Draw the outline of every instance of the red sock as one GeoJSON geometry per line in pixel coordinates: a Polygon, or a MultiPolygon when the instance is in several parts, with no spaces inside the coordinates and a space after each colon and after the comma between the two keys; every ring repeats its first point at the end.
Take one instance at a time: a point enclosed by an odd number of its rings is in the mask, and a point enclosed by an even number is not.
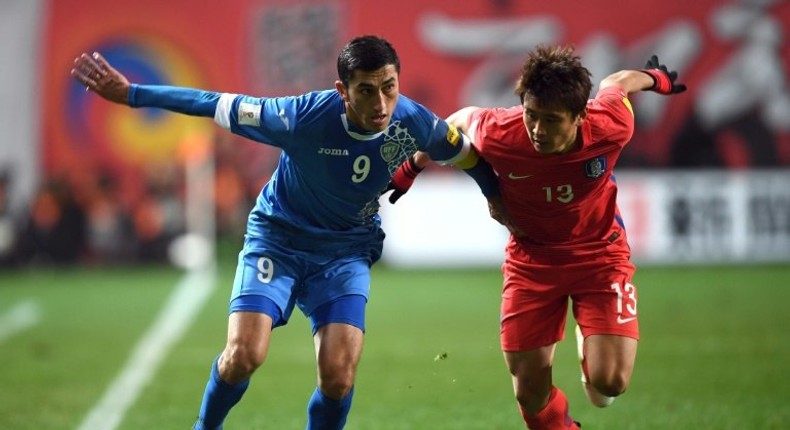
{"type": "Polygon", "coordinates": [[[527,414],[519,404],[520,412],[530,430],[577,430],[579,428],[571,418],[568,413],[568,402],[564,392],[556,387],[552,387],[548,403],[544,408],[533,415],[527,414]]]}

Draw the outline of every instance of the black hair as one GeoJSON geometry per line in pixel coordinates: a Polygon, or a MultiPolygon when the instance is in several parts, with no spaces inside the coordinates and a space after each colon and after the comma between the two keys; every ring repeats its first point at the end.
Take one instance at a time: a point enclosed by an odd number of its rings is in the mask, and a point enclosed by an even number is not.
{"type": "Polygon", "coordinates": [[[338,78],[347,88],[349,82],[353,77],[355,71],[360,70],[368,72],[374,71],[388,65],[395,65],[396,72],[400,73],[400,62],[397,53],[391,44],[386,40],[378,36],[368,35],[356,37],[349,41],[339,54],[337,62],[338,78]]]}
{"type": "Polygon", "coordinates": [[[580,57],[575,55],[573,46],[550,46],[540,45],[530,53],[522,68],[521,74],[516,85],[515,93],[523,104],[526,96],[534,97],[541,104],[549,106],[561,106],[569,111],[573,117],[584,111],[592,89],[591,74],[588,69],[582,65],[580,57]]]}

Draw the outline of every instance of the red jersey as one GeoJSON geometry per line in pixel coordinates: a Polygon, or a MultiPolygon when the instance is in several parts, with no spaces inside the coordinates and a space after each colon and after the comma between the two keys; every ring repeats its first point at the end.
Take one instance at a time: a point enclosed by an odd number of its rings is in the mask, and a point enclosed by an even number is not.
{"type": "Polygon", "coordinates": [[[471,113],[469,119],[469,134],[477,150],[498,174],[503,201],[514,224],[525,233],[525,237],[511,238],[510,248],[517,243],[531,255],[577,255],[600,251],[610,245],[628,254],[625,230],[616,202],[617,190],[613,170],[620,153],[633,134],[634,123],[633,112],[626,93],[618,87],[609,87],[597,93],[596,98],[588,101],[586,118],[579,128],[582,143],[569,152],[560,154],[540,154],[533,147],[522,117],[523,107],[479,109],[471,113]]]}

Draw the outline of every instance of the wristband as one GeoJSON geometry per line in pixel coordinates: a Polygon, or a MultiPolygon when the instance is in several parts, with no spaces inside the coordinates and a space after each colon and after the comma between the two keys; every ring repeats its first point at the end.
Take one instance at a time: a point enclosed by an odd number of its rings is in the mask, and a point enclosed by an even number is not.
{"type": "Polygon", "coordinates": [[[414,160],[413,157],[409,156],[406,163],[402,164],[403,172],[408,178],[415,179],[418,174],[424,169],[418,166],[414,160]]]}
{"type": "Polygon", "coordinates": [[[658,69],[642,69],[641,71],[647,74],[652,78],[654,82],[653,86],[648,89],[656,92],[662,94],[670,94],[672,91],[672,83],[668,74],[658,69]]]}

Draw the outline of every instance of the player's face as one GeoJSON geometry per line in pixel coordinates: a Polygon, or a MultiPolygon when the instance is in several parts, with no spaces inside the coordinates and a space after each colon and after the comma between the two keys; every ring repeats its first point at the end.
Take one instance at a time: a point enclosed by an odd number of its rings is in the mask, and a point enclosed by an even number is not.
{"type": "Polygon", "coordinates": [[[544,154],[552,154],[568,152],[574,148],[577,137],[577,131],[583,120],[583,115],[572,116],[570,111],[559,106],[543,106],[533,97],[528,95],[524,97],[523,110],[523,120],[532,143],[537,152],[544,154]]]}
{"type": "Polygon", "coordinates": [[[388,65],[371,72],[357,70],[346,88],[340,81],[336,81],[336,87],[345,101],[348,119],[357,126],[365,130],[376,132],[386,130],[396,106],[399,94],[399,87],[398,74],[394,65],[388,65]]]}

